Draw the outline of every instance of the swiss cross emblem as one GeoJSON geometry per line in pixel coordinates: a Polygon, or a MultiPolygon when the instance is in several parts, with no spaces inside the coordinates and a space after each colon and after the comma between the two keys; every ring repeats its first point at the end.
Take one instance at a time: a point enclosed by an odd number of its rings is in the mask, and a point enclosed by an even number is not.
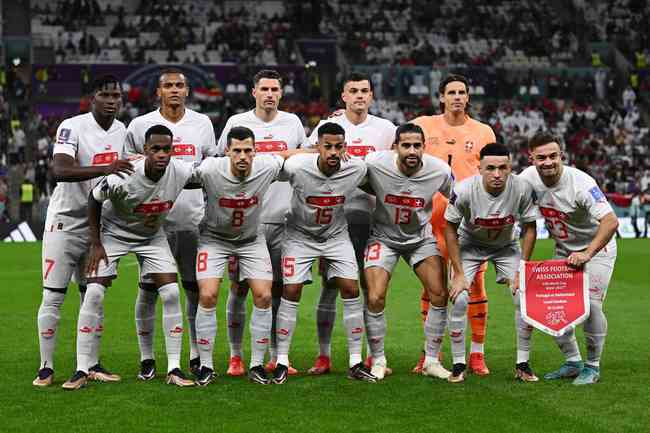
{"type": "Polygon", "coordinates": [[[470,152],[472,151],[474,147],[474,143],[471,141],[469,140],[465,142],[464,148],[466,152],[470,152]]]}

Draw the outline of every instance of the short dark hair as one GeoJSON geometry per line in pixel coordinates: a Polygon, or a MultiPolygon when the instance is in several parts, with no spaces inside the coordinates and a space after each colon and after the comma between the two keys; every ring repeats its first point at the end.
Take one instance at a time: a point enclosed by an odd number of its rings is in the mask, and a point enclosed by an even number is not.
{"type": "Polygon", "coordinates": [[[186,84],[188,84],[187,81],[187,77],[186,77],[184,72],[180,69],[171,67],[172,68],[166,68],[162,70],[159,76],[158,81],[158,88],[164,75],[172,74],[176,74],[183,75],[185,78],[186,84]]]}
{"type": "MultiPolygon", "coordinates": [[[[469,94],[469,80],[465,76],[458,74],[450,74],[443,79],[440,83],[438,88],[438,92],[439,96],[444,95],[445,89],[448,84],[452,82],[462,82],[465,86],[468,96],[469,94]]],[[[440,109],[444,114],[445,108],[445,104],[442,102],[440,102],[440,109]]],[[[467,112],[470,107],[469,102],[466,106],[465,111],[467,112]]]]}
{"type": "Polygon", "coordinates": [[[331,122],[326,122],[318,128],[317,135],[319,139],[326,134],[337,135],[341,135],[345,136],[345,131],[343,127],[338,124],[331,122]]]}
{"type": "Polygon", "coordinates": [[[156,124],[147,129],[145,133],[145,143],[149,141],[150,137],[153,135],[164,135],[169,136],[173,142],[173,133],[169,128],[165,126],[160,124],[156,124]]]}
{"type": "Polygon", "coordinates": [[[283,84],[283,80],[281,75],[276,70],[264,69],[259,71],[255,74],[253,78],[253,82],[256,87],[260,80],[264,78],[269,79],[274,79],[278,80],[281,87],[283,84]]]}
{"type": "Polygon", "coordinates": [[[245,140],[248,138],[251,138],[254,145],[255,139],[254,132],[250,128],[243,126],[238,126],[231,128],[227,135],[226,146],[229,148],[233,139],[240,140],[240,141],[245,140]]]}
{"type": "Polygon", "coordinates": [[[421,135],[423,143],[425,142],[425,136],[424,132],[420,126],[416,124],[412,123],[406,123],[401,125],[396,129],[395,133],[395,137],[394,144],[398,144],[401,134],[410,133],[417,133],[421,135]]]}
{"type": "Polygon", "coordinates": [[[91,89],[93,94],[101,90],[109,84],[115,84],[116,87],[121,86],[121,83],[119,79],[113,75],[107,74],[98,77],[93,80],[91,89]]]}
{"type": "Polygon", "coordinates": [[[485,156],[506,156],[510,157],[510,152],[508,148],[504,144],[500,143],[492,142],[494,143],[489,143],[484,146],[480,151],[480,157],[481,161],[485,156]]]}
{"type": "Polygon", "coordinates": [[[529,139],[528,146],[530,151],[532,151],[536,148],[540,146],[554,142],[560,146],[560,150],[563,150],[563,145],[561,139],[548,131],[539,131],[529,139]]]}
{"type": "Polygon", "coordinates": [[[355,71],[350,73],[344,77],[341,90],[343,91],[344,88],[347,83],[350,82],[368,81],[370,86],[370,90],[374,92],[372,80],[367,74],[360,72],[355,71]]]}

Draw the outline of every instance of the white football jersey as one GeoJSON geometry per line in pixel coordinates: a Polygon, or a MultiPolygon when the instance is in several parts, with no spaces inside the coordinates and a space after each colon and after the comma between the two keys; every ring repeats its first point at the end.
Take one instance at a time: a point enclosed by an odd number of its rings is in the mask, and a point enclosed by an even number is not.
{"type": "MultiPolygon", "coordinates": [[[[348,155],[362,159],[371,152],[390,150],[394,141],[396,126],[388,120],[369,114],[363,123],[357,124],[351,123],[343,110],[339,110],[326,119],[321,120],[308,139],[313,147],[318,143],[318,129],[322,124],[330,122],[338,124],[344,128],[348,155]]],[[[349,221],[360,224],[369,224],[371,220],[371,215],[375,206],[375,197],[358,189],[344,207],[349,221]]]]}
{"type": "Polygon", "coordinates": [[[104,202],[102,210],[102,231],[124,240],[138,242],[149,239],[158,233],[184,187],[188,183],[198,181],[193,177],[194,169],[194,164],[172,158],[163,175],[156,183],[145,175],[145,159],[141,159],[134,162],[134,173],[124,178],[114,175],[107,176],[92,189],[93,197],[100,202],[104,202]]]}
{"type": "MultiPolygon", "coordinates": [[[[145,132],[152,126],[159,124],[167,127],[173,132],[173,158],[187,162],[200,162],[207,156],[212,156],[216,154],[215,135],[211,120],[205,115],[186,108],[183,117],[177,123],[170,122],[161,115],[160,110],[156,110],[135,118],[131,122],[128,127],[124,152],[128,155],[144,153],[145,132]]],[[[204,212],[204,205],[203,194],[201,190],[184,190],[178,199],[168,217],[166,225],[173,230],[195,230],[203,218],[204,212]]]]}
{"type": "MultiPolygon", "coordinates": [[[[301,148],[307,144],[307,140],[304,128],[299,118],[294,114],[282,111],[278,111],[274,119],[266,123],[256,116],[254,109],[246,112],[230,116],[218,141],[218,155],[225,155],[227,142],[227,134],[235,126],[245,126],[252,130],[255,136],[255,145],[257,153],[275,152],[284,150],[301,148]]],[[[264,198],[261,219],[262,223],[284,224],[286,215],[289,209],[289,201],[292,193],[291,186],[287,183],[278,182],[271,185],[264,198]]]]}
{"type": "MultiPolygon", "coordinates": [[[[556,252],[566,254],[585,250],[594,238],[599,226],[599,220],[613,211],[605,196],[599,188],[592,177],[576,168],[564,166],[562,174],[557,184],[552,187],[547,187],[542,181],[535,166],[529,166],[519,176],[531,184],[536,193],[540,212],[551,237],[556,240],[556,252]]],[[[613,237],[609,244],[616,243],[613,237]]]]}
{"type": "Polygon", "coordinates": [[[445,213],[445,220],[455,224],[460,224],[459,233],[459,239],[461,243],[467,243],[483,247],[501,248],[516,241],[516,223],[527,223],[534,222],[540,217],[538,208],[535,204],[533,188],[524,180],[515,175],[510,175],[507,180],[505,189],[498,196],[494,196],[485,190],[482,175],[475,175],[458,183],[454,189],[445,213]]]}
{"type": "Polygon", "coordinates": [[[231,166],[231,161],[229,157],[206,158],[196,170],[196,175],[200,180],[206,193],[207,200],[206,215],[202,232],[222,240],[239,242],[252,240],[257,236],[262,208],[262,201],[271,184],[276,180],[284,162],[282,157],[275,155],[267,155],[262,154],[254,156],[251,172],[243,181],[232,175],[231,166]]]}
{"type": "Polygon", "coordinates": [[[435,193],[439,192],[446,197],[450,195],[453,185],[453,178],[450,167],[439,159],[426,154],[422,156],[423,167],[412,176],[407,176],[401,172],[398,166],[397,154],[394,150],[377,152],[367,155],[365,160],[368,172],[368,182],[375,192],[377,204],[374,212],[371,236],[379,238],[392,246],[399,247],[417,243],[433,236],[430,222],[432,211],[432,200],[435,193]]]}
{"type": "Polygon", "coordinates": [[[281,175],[283,179],[288,179],[294,189],[291,198],[291,209],[287,219],[287,228],[296,231],[304,233],[319,240],[328,239],[334,237],[347,229],[347,222],[344,212],[344,205],[364,179],[367,171],[365,163],[359,159],[351,159],[346,162],[342,162],[339,170],[330,176],[326,176],[318,166],[319,154],[307,153],[292,156],[285,161],[281,175]]]}
{"type": "MultiPolygon", "coordinates": [[[[86,113],[64,120],[60,125],[57,131],[53,154],[65,154],[73,157],[79,166],[84,167],[110,164],[122,156],[126,129],[122,122],[115,119],[107,132],[96,121],[92,113],[86,113]]],[[[87,207],[89,191],[102,179],[96,178],[79,182],[58,182],[50,201],[47,211],[45,229],[49,231],[57,230],[68,231],[87,231],[87,207]]]]}

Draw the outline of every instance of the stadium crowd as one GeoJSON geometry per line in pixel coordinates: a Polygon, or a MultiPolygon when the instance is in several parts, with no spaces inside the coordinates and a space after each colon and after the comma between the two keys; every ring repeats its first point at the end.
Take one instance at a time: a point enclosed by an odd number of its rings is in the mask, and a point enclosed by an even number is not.
{"type": "MultiPolygon", "coordinates": [[[[540,129],[549,129],[564,138],[570,163],[590,173],[617,204],[625,208],[647,193],[650,174],[650,135],[643,119],[641,95],[650,93],[650,43],[645,26],[650,18],[650,0],[601,0],[592,5],[580,0],[552,6],[548,3],[497,1],[475,7],[462,0],[445,0],[434,5],[418,0],[380,1],[361,7],[355,2],[336,0],[324,1],[315,14],[310,5],[295,5],[288,1],[278,8],[226,8],[202,2],[164,0],[155,2],[99,2],[95,0],[32,1],[32,30],[36,43],[54,47],[57,62],[177,63],[233,63],[249,65],[291,64],[298,61],[295,40],[303,36],[337,37],[346,59],[364,65],[373,82],[375,99],[371,112],[399,124],[437,110],[437,85],[444,69],[454,69],[472,78],[472,115],[493,126],[498,139],[512,147],[516,171],[526,166],[527,139],[540,129]],[[630,64],[629,82],[621,82],[612,68],[602,67],[594,74],[565,74],[553,66],[585,65],[591,52],[593,66],[603,66],[606,59],[594,55],[578,34],[593,42],[611,41],[626,55],[630,64]],[[460,13],[471,7],[473,13],[460,13]]],[[[3,89],[0,102],[0,149],[4,149],[0,167],[0,218],[20,220],[21,184],[33,184],[33,205],[43,209],[54,186],[49,168],[53,137],[62,117],[44,117],[30,108],[28,100],[33,92],[47,93],[48,81],[56,80],[56,64],[37,71],[32,85],[9,79],[3,69],[0,80],[3,89]],[[8,100],[16,101],[18,109],[11,110],[8,100]]],[[[286,77],[283,109],[298,114],[308,132],[325,116],[337,108],[338,88],[329,97],[317,98],[321,91],[295,77],[286,77]]],[[[229,116],[250,109],[249,82],[224,83],[225,97],[215,104],[190,99],[190,107],[210,114],[218,135],[229,116]]],[[[121,119],[126,122],[156,106],[155,96],[143,89],[128,89],[121,119]]],[[[83,98],[79,111],[88,111],[88,100],[83,98]]]]}
{"type": "MultiPolygon", "coordinates": [[[[550,129],[564,138],[570,164],[589,172],[599,183],[605,192],[614,195],[616,204],[627,208],[635,195],[649,194],[650,172],[650,136],[647,125],[642,122],[638,105],[618,97],[590,103],[579,103],[580,99],[535,98],[528,100],[520,97],[493,102],[489,101],[475,103],[473,113],[475,117],[493,126],[499,141],[507,144],[513,150],[515,171],[527,167],[527,140],[540,129],[550,129]]],[[[34,185],[34,203],[41,211],[34,214],[41,215],[54,185],[49,168],[53,137],[62,117],[44,117],[32,110],[10,119],[9,135],[0,176],[5,184],[14,185],[4,195],[0,189],[0,200],[6,209],[12,209],[12,220],[16,221],[19,216],[20,188],[15,188],[26,180],[34,185]],[[13,165],[20,165],[21,170],[8,170],[13,165]]],[[[429,100],[424,104],[406,104],[384,99],[375,102],[371,112],[399,124],[412,119],[423,113],[435,111],[429,100]]],[[[308,133],[319,120],[336,109],[320,101],[289,99],[283,108],[299,115],[308,133]]],[[[250,102],[248,95],[236,94],[224,101],[219,108],[221,115],[213,118],[215,133],[219,133],[229,115],[248,110],[250,102]]],[[[127,124],[133,118],[152,109],[156,105],[152,97],[129,100],[129,95],[121,119],[127,124]]],[[[189,106],[200,109],[201,105],[196,101],[189,106]]]]}

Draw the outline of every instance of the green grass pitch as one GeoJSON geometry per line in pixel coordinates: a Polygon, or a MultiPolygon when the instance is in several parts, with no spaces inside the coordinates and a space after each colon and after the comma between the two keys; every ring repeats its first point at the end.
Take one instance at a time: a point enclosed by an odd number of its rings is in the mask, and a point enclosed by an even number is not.
{"type": "MultiPolygon", "coordinates": [[[[394,276],[387,302],[388,334],[385,350],[394,375],[375,385],[346,380],[347,352],[339,309],[333,344],[334,373],[326,377],[292,376],[284,386],[261,386],[224,376],[228,357],[225,320],[226,285],[222,285],[218,310],[219,326],[215,360],[219,376],[210,387],[181,389],[165,385],[160,373],[166,369],[160,324],[157,328],[156,343],[159,377],[144,384],[135,379],[139,364],[133,314],[135,295],[136,268],[131,257],[123,261],[119,278],[107,294],[101,361],[124,378],[117,384],[92,383],[79,392],[65,392],[59,387],[73,371],[76,321],[79,297],[74,285],[69,289],[59,329],[55,385],[47,389],[35,389],[31,384],[39,363],[36,316],[41,297],[40,280],[40,244],[0,244],[1,325],[0,330],[0,432],[339,432],[581,432],[650,432],[650,380],[648,332],[650,240],[620,240],[618,260],[605,306],[609,322],[609,334],[603,358],[601,384],[578,388],[567,382],[516,383],[513,379],[515,344],[512,304],[504,286],[495,286],[492,268],[487,276],[490,303],[486,358],[492,374],[484,378],[469,376],[464,384],[454,384],[410,374],[422,348],[423,333],[419,315],[419,286],[413,274],[402,262],[394,276]]],[[[303,372],[310,367],[317,352],[314,315],[318,289],[316,285],[305,288],[291,354],[292,363],[303,372]]],[[[535,332],[531,364],[539,376],[561,364],[563,358],[550,337],[535,332]]],[[[536,258],[550,257],[551,242],[538,241],[536,258]]],[[[449,367],[449,344],[445,343],[445,364],[449,367]]],[[[183,363],[187,369],[187,344],[185,339],[183,363]]],[[[579,340],[584,353],[584,341],[579,331],[579,340]]],[[[248,334],[244,346],[248,353],[248,334]]]]}

